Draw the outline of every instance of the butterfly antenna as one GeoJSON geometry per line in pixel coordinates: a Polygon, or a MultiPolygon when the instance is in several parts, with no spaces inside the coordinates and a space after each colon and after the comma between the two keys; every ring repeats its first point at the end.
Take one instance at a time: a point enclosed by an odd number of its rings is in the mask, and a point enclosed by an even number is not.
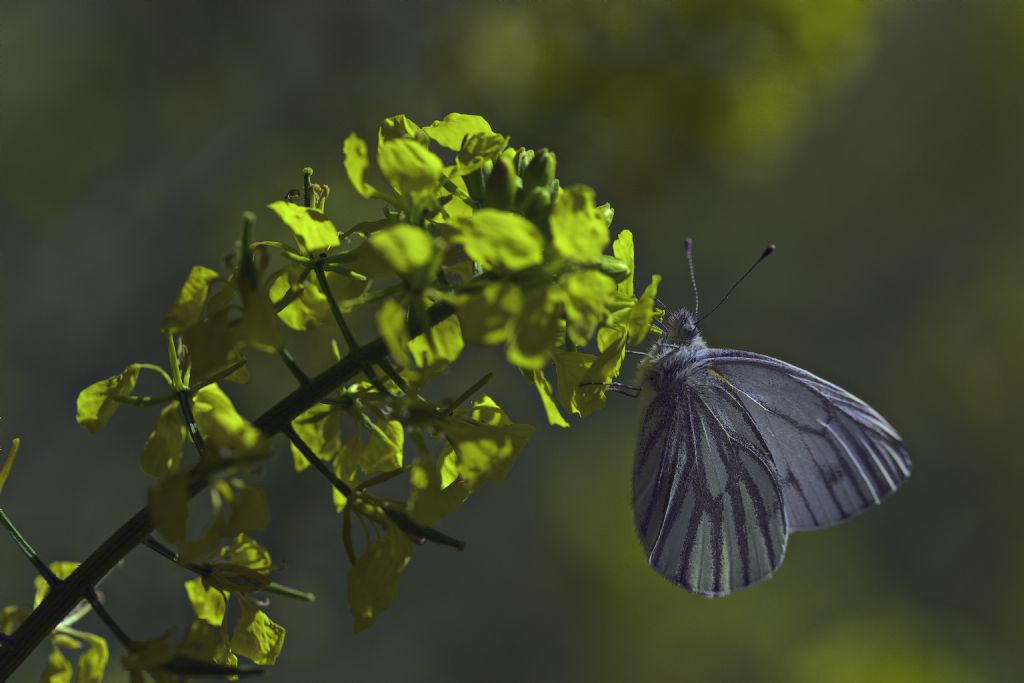
{"type": "MultiPolygon", "coordinates": [[[[696,324],[698,326],[721,306],[729,297],[732,293],[760,263],[775,251],[775,244],[770,244],[763,252],[760,256],[734,284],[730,288],[721,300],[714,307],[714,308],[702,317],[698,319],[696,324]]],[[[691,267],[691,275],[692,273],[692,265],[691,267]]]]}
{"type": "Polygon", "coordinates": [[[692,252],[692,245],[693,241],[690,237],[685,240],[685,248],[689,272],[694,298],[694,317],[699,316],[699,295],[695,275],[692,252]]]}

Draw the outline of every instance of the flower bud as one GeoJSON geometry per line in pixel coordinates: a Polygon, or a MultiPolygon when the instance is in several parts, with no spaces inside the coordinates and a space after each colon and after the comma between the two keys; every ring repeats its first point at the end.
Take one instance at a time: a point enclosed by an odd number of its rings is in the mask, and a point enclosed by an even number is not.
{"type": "Polygon", "coordinates": [[[598,267],[599,271],[609,276],[617,282],[623,282],[631,273],[631,269],[628,263],[610,255],[602,255],[598,262],[598,267]]]}
{"type": "Polygon", "coordinates": [[[477,202],[482,201],[484,195],[485,181],[486,177],[483,168],[479,168],[463,176],[470,198],[477,202]]]}
{"type": "Polygon", "coordinates": [[[546,149],[541,149],[536,153],[522,174],[524,190],[528,192],[536,187],[548,187],[555,178],[556,166],[555,154],[546,149]]]}
{"type": "Polygon", "coordinates": [[[519,177],[523,177],[529,164],[535,158],[535,152],[532,150],[523,148],[519,148],[516,153],[514,160],[514,164],[516,173],[519,177]]]}
{"type": "Polygon", "coordinates": [[[517,187],[517,178],[514,172],[512,164],[506,157],[499,157],[495,162],[486,184],[484,196],[484,205],[501,210],[511,210],[517,187]]]}

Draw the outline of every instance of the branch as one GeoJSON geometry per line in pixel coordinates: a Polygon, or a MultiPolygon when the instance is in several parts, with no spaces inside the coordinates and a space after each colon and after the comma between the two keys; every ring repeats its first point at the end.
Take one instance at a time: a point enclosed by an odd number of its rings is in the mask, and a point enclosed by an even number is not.
{"type": "MultiPolygon", "coordinates": [[[[94,586],[134,548],[144,542],[153,529],[148,506],[138,511],[93,552],[72,574],[49,592],[47,596],[0,649],[0,682],[7,680],[73,608],[90,594],[94,586]]],[[[294,419],[358,375],[366,364],[383,362],[389,354],[384,340],[379,338],[350,354],[285,397],[252,422],[269,437],[283,432],[294,419]]],[[[437,303],[428,310],[425,325],[412,320],[410,333],[414,337],[454,314],[456,309],[447,303],[437,303]]],[[[204,473],[193,470],[189,480],[189,493],[193,497],[206,488],[207,482],[204,473]]]]}

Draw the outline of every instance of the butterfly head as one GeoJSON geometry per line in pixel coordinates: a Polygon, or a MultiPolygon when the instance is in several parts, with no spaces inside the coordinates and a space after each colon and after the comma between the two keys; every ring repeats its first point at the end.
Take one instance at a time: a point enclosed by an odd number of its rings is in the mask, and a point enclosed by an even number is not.
{"type": "Polygon", "coordinates": [[[665,321],[666,330],[662,338],[664,344],[684,347],[689,346],[696,341],[702,341],[695,317],[690,311],[684,308],[680,308],[668,314],[665,321]]]}

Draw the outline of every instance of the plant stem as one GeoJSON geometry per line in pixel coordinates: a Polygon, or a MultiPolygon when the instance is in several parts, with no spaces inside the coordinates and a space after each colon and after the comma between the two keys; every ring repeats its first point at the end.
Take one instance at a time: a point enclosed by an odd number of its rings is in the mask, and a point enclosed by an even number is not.
{"type": "Polygon", "coordinates": [[[493,379],[495,373],[489,372],[461,394],[448,405],[447,414],[452,415],[455,410],[493,379]]]}
{"type": "Polygon", "coordinates": [[[314,266],[314,270],[321,290],[327,299],[333,316],[345,340],[350,352],[358,349],[358,344],[355,339],[342,314],[327,280],[324,268],[323,263],[318,261],[314,266]]]}
{"type": "Polygon", "coordinates": [[[228,366],[212,375],[208,378],[189,388],[189,394],[194,393],[207,386],[221,381],[227,378],[246,365],[247,361],[243,359],[228,366]]]}
{"type": "MultiPolygon", "coordinates": [[[[212,565],[180,561],[179,555],[151,535],[142,542],[145,546],[171,562],[201,577],[208,577],[213,571],[212,565]]],[[[270,582],[261,592],[278,595],[285,597],[302,600],[308,602],[315,602],[314,594],[296,589],[276,582],[270,582]]]]}
{"type": "Polygon", "coordinates": [[[130,649],[134,644],[133,640],[120,626],[102,603],[99,598],[94,589],[90,588],[87,598],[95,613],[126,649],[130,649]]]}
{"type": "Polygon", "coordinates": [[[196,423],[195,419],[191,406],[191,395],[187,389],[183,389],[179,394],[179,403],[185,426],[194,445],[202,461],[205,454],[205,443],[196,423]]]}
{"type": "MultiPolygon", "coordinates": [[[[0,522],[10,533],[19,547],[29,560],[38,573],[47,583],[52,591],[61,584],[61,580],[52,571],[49,567],[39,556],[34,549],[16,527],[4,511],[0,507],[0,522]]],[[[133,641],[116,622],[101,602],[93,587],[90,587],[85,598],[99,617],[125,647],[129,647],[133,641]]]]}
{"type": "Polygon", "coordinates": [[[281,347],[278,354],[288,369],[299,383],[301,385],[308,382],[309,378],[299,366],[297,362],[290,352],[285,347],[281,347]]]}
{"type": "Polygon", "coordinates": [[[303,199],[305,207],[312,207],[312,183],[311,178],[313,174],[313,169],[308,167],[303,169],[303,199]]]}
{"type": "Polygon", "coordinates": [[[295,431],[290,424],[284,431],[285,435],[315,469],[317,469],[332,485],[337,490],[351,502],[353,495],[353,489],[336,475],[313,451],[295,431]]]}
{"type": "Polygon", "coordinates": [[[18,530],[2,508],[0,508],[0,521],[12,536],[19,548],[28,558],[39,575],[43,577],[52,588],[61,582],[52,572],[47,564],[43,562],[24,536],[18,530]]]}
{"type": "MultiPolygon", "coordinates": [[[[314,271],[321,289],[328,302],[329,307],[344,338],[350,354],[358,352],[360,348],[345,320],[326,278],[323,262],[319,259],[314,266],[314,271]]],[[[363,369],[368,381],[383,395],[388,395],[389,393],[374,372],[372,364],[367,364],[363,369]]]]}
{"type": "MultiPolygon", "coordinates": [[[[88,595],[89,591],[134,548],[142,543],[154,531],[148,505],[133,515],[91,554],[71,575],[50,591],[45,599],[28,617],[0,651],[0,682],[7,680],[71,610],[88,595]]],[[[382,338],[377,338],[339,361],[279,401],[254,420],[253,424],[269,436],[281,433],[290,426],[291,421],[355,377],[367,362],[379,362],[388,356],[387,346],[382,338]]],[[[432,327],[454,314],[456,309],[449,304],[441,302],[428,309],[427,323],[432,327]]],[[[189,478],[189,496],[195,496],[207,487],[206,475],[194,469],[189,478]]],[[[414,336],[427,330],[412,320],[410,333],[414,336]]]]}

